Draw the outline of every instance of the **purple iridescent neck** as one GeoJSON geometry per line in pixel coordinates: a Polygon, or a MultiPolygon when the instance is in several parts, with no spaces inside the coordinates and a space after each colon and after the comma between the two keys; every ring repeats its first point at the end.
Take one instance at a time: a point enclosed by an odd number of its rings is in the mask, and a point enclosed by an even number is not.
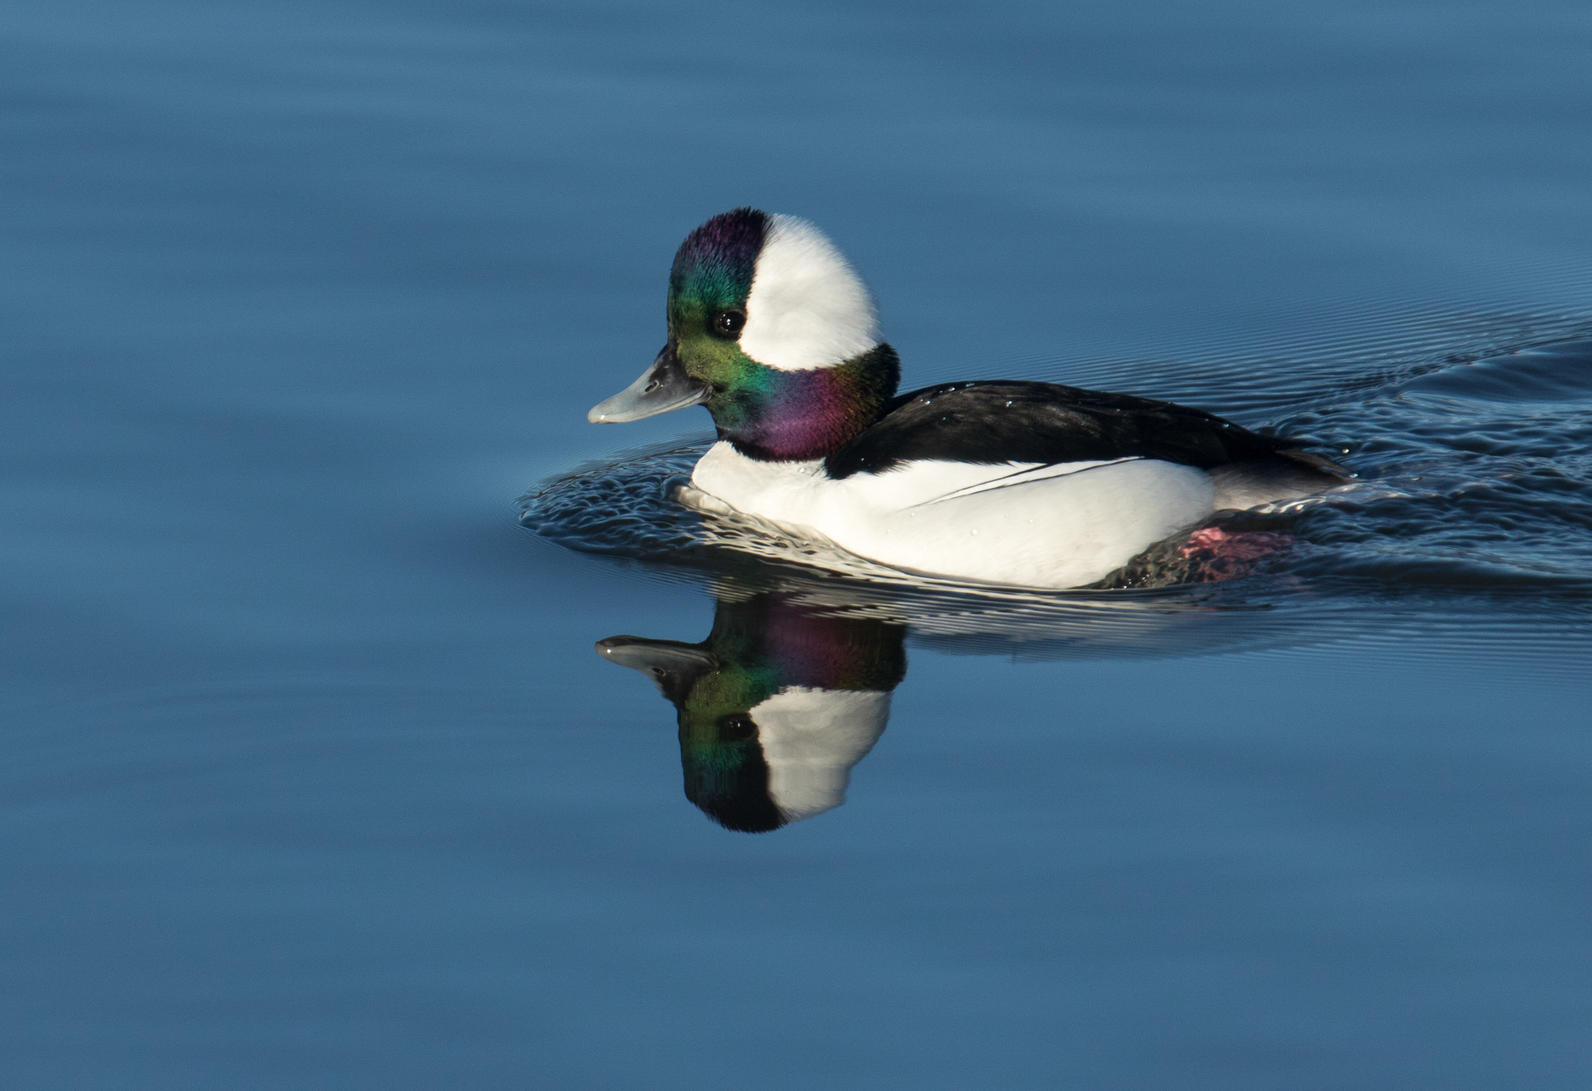
{"type": "Polygon", "coordinates": [[[834,366],[788,372],[756,365],[755,370],[733,388],[717,393],[708,401],[720,438],[731,442],[742,455],[762,461],[802,461],[822,458],[852,441],[878,419],[900,380],[897,354],[886,344],[880,344],[863,354],[834,366]]]}

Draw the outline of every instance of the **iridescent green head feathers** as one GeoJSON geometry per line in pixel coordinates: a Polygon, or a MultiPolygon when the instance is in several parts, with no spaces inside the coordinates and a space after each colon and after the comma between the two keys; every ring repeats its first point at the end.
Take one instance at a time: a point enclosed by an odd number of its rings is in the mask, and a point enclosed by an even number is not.
{"type": "Polygon", "coordinates": [[[647,373],[630,388],[594,408],[588,418],[598,422],[632,420],[692,404],[706,404],[722,437],[751,457],[768,460],[802,460],[822,457],[848,442],[876,419],[898,382],[899,366],[893,350],[880,342],[872,297],[848,262],[818,229],[802,219],[744,208],[718,215],[692,232],[677,251],[670,273],[667,308],[668,342],[647,373]]]}
{"type": "Polygon", "coordinates": [[[845,258],[813,224],[799,218],[742,208],[716,216],[691,233],[677,251],[670,276],[668,311],[671,335],[680,340],[703,332],[737,343],[742,353],[759,365],[783,371],[797,371],[832,366],[868,352],[879,342],[873,298],[845,258]]]}

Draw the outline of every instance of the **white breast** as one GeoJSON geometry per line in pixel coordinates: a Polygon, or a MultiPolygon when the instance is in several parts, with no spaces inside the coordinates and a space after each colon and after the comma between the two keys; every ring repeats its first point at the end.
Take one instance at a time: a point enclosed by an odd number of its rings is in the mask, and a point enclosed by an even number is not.
{"type": "Polygon", "coordinates": [[[896,568],[993,583],[1061,588],[1082,586],[1102,578],[1152,544],[1211,515],[1215,489],[1210,475],[1196,468],[1150,459],[1054,464],[1011,463],[987,465],[942,461],[912,462],[878,474],[858,473],[836,482],[824,475],[821,462],[766,463],[746,458],[722,441],[706,453],[693,471],[694,503],[708,510],[727,508],[770,520],[796,536],[818,534],[850,552],[896,568]]]}

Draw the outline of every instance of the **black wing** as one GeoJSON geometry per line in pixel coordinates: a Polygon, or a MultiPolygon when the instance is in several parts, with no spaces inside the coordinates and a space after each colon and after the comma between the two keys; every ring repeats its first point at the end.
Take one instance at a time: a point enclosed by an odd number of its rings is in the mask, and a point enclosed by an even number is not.
{"type": "Polygon", "coordinates": [[[909,459],[941,459],[989,464],[1009,461],[1047,464],[1138,457],[1160,459],[1209,469],[1223,465],[1278,457],[1300,463],[1333,477],[1347,473],[1326,460],[1297,450],[1289,440],[1262,436],[1203,411],[1156,400],[1037,382],[990,381],[946,384],[898,396],[887,406],[880,420],[825,461],[829,476],[840,479],[858,472],[880,472],[909,459]]]}

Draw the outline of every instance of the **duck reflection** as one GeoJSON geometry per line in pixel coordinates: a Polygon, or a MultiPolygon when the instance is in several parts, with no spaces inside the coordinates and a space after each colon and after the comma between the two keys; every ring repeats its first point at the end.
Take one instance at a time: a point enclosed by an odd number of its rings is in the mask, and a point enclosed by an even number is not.
{"type": "Polygon", "coordinates": [[[597,651],[610,661],[648,674],[677,709],[685,795],[714,820],[733,830],[765,832],[843,804],[851,768],[867,754],[886,728],[892,691],[905,676],[904,625],[884,620],[835,616],[776,593],[762,593],[738,600],[719,599],[711,634],[698,644],[617,635],[598,642],[597,651]]]}
{"type": "Polygon", "coordinates": [[[866,755],[885,729],[892,692],[905,676],[907,640],[938,655],[994,655],[1015,660],[1154,659],[1252,647],[1283,648],[1311,642],[1336,616],[1329,601],[1319,617],[1296,597],[1288,610],[1277,610],[1265,583],[1217,582],[1167,591],[1041,592],[1019,588],[939,587],[926,583],[817,579],[787,566],[751,565],[716,571],[709,585],[716,601],[713,629],[701,643],[614,636],[596,644],[602,657],[649,675],[677,710],[686,797],[716,821],[736,830],[767,831],[843,804],[850,770],[866,755]]]}

